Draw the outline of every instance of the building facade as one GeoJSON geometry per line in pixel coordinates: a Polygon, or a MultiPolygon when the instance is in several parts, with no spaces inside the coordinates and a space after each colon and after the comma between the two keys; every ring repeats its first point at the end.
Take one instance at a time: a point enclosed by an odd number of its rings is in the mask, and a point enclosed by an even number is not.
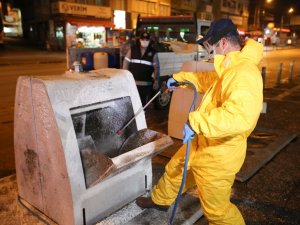
{"type": "Polygon", "coordinates": [[[211,21],[215,19],[224,18],[230,18],[239,29],[244,31],[248,30],[248,22],[249,12],[248,8],[249,4],[249,0],[171,0],[171,15],[190,15],[196,13],[198,19],[211,21]]]}
{"type": "Polygon", "coordinates": [[[24,37],[30,40],[35,44],[53,50],[63,50],[67,47],[75,46],[80,47],[101,47],[105,45],[111,45],[116,46],[126,39],[126,29],[130,29],[135,28],[136,20],[138,14],[150,16],[163,15],[170,15],[170,0],[133,0],[129,1],[125,0],[67,0],[63,1],[51,0],[30,0],[28,1],[20,1],[17,3],[23,11],[23,17],[24,37]],[[120,32],[121,29],[125,32],[120,32]]]}
{"type": "Polygon", "coordinates": [[[65,50],[66,47],[88,47],[117,46],[126,39],[127,31],[136,27],[136,21],[139,14],[142,16],[159,16],[182,15],[196,15],[198,19],[211,21],[220,18],[230,18],[240,30],[248,30],[248,19],[249,15],[248,10],[249,0],[145,0],[64,0],[66,1],[49,0],[15,1],[22,10],[24,37],[30,40],[35,44],[51,50],[65,50]]]}

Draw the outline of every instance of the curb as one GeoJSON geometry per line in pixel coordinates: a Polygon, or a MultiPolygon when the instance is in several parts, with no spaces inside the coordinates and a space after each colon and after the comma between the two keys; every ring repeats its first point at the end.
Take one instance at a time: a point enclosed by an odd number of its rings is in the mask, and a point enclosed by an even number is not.
{"type": "Polygon", "coordinates": [[[37,64],[49,64],[62,63],[66,63],[66,60],[57,60],[55,61],[43,61],[29,62],[25,62],[9,63],[1,63],[0,61],[0,66],[7,66],[22,65],[37,64]]]}

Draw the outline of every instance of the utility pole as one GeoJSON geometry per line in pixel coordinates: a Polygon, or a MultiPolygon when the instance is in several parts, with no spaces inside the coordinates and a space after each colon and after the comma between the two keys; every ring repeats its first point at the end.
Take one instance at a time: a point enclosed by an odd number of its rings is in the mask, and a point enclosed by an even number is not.
{"type": "Polygon", "coordinates": [[[279,45],[280,45],[282,33],[283,25],[283,16],[284,16],[282,13],[281,18],[280,26],[279,35],[279,45]]]}

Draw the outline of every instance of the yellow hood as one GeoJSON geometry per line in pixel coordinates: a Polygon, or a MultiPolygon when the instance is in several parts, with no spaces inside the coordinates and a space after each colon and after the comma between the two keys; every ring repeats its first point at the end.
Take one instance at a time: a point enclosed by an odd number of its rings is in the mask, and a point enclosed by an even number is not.
{"type": "Polygon", "coordinates": [[[232,66],[242,60],[246,60],[251,62],[257,66],[259,65],[263,57],[263,46],[262,44],[257,42],[252,39],[247,39],[245,45],[241,51],[235,51],[231,52],[226,55],[215,55],[214,60],[214,65],[215,69],[219,76],[222,74],[224,70],[230,66],[232,66]]]}
{"type": "Polygon", "coordinates": [[[248,39],[247,41],[246,39],[246,43],[245,45],[241,51],[240,57],[248,60],[252,62],[256,65],[259,65],[263,57],[263,46],[262,44],[257,42],[252,39],[248,39]]]}

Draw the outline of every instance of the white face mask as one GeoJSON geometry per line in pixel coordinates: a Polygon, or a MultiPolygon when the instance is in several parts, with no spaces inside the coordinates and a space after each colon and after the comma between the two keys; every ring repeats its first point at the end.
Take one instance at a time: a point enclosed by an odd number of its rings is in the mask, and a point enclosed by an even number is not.
{"type": "Polygon", "coordinates": [[[206,42],[205,44],[204,42],[204,47],[206,50],[208,54],[208,59],[213,59],[215,55],[215,45],[210,45],[206,42]]]}
{"type": "MultiPolygon", "coordinates": [[[[216,54],[216,48],[219,44],[221,40],[219,40],[216,44],[212,45],[210,45],[206,42],[205,44],[204,42],[204,46],[206,50],[208,53],[208,59],[213,59],[216,54]]],[[[217,53],[223,55],[224,55],[224,50],[222,50],[222,53],[217,53]]]]}
{"type": "Polygon", "coordinates": [[[140,40],[141,47],[146,48],[147,48],[150,42],[151,41],[145,40],[140,40]]]}

